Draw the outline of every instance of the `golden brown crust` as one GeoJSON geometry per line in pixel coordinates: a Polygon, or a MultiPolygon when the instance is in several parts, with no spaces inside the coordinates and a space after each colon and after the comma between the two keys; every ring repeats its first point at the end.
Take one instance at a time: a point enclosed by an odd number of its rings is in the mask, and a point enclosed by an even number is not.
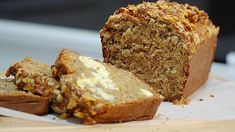
{"type": "Polygon", "coordinates": [[[214,52],[216,48],[217,37],[218,36],[214,35],[209,38],[205,39],[205,41],[201,43],[205,43],[204,44],[200,44],[197,48],[196,53],[193,55],[190,63],[189,74],[187,81],[187,82],[185,85],[184,92],[184,96],[187,97],[189,96],[195,91],[199,88],[207,81],[211,66],[214,56],[214,52]]]}
{"type": "Polygon", "coordinates": [[[9,93],[4,92],[0,92],[0,107],[5,107],[11,109],[17,110],[20,111],[37,115],[43,115],[48,113],[49,105],[49,98],[43,97],[38,96],[22,92],[7,92],[9,93]]]}
{"type": "Polygon", "coordinates": [[[22,91],[18,91],[15,86],[12,79],[1,79],[0,82],[0,107],[4,107],[12,109],[29,113],[39,115],[47,114],[48,113],[49,105],[49,99],[50,98],[37,96],[30,93],[27,93],[22,91]]]}
{"type": "Polygon", "coordinates": [[[92,118],[98,122],[104,123],[107,122],[120,122],[136,120],[136,121],[141,120],[146,120],[151,119],[154,117],[159,105],[160,105],[161,101],[159,99],[155,99],[151,98],[153,99],[146,99],[128,103],[115,105],[116,106],[111,106],[107,111],[107,113],[103,113],[92,118]],[[155,107],[157,108],[154,108],[155,107]]]}

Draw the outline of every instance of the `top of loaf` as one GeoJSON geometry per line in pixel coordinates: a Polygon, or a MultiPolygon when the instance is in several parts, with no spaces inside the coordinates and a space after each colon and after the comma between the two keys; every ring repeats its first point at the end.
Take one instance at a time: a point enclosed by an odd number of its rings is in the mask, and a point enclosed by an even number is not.
{"type": "Polygon", "coordinates": [[[149,23],[154,23],[155,21],[162,22],[166,24],[171,25],[177,32],[177,34],[181,34],[181,36],[185,38],[185,43],[189,45],[184,46],[189,48],[193,53],[195,51],[195,47],[197,47],[197,45],[203,41],[203,38],[208,38],[212,35],[217,35],[219,31],[219,28],[213,25],[209,18],[208,14],[204,11],[200,10],[196,7],[188,4],[180,4],[175,2],[171,2],[164,0],[160,0],[154,3],[152,2],[143,2],[142,4],[134,5],[128,5],[125,9],[124,7],[120,8],[110,17],[103,30],[109,27],[111,23],[117,23],[124,19],[133,21],[140,24],[142,20],[149,20],[149,23]],[[207,37],[199,37],[202,36],[202,35],[207,37]]]}

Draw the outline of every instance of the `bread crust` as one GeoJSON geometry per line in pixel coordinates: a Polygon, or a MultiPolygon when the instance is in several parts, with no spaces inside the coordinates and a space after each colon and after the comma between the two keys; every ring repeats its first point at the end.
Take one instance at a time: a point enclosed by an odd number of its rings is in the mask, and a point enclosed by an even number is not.
{"type": "Polygon", "coordinates": [[[11,91],[3,92],[5,91],[0,91],[0,107],[5,107],[11,109],[17,110],[20,111],[37,115],[43,115],[48,113],[49,105],[49,98],[45,97],[43,97],[37,96],[32,94],[19,91],[11,91]]]}
{"type": "Polygon", "coordinates": [[[14,82],[14,79],[10,78],[2,78],[4,79],[0,79],[0,107],[4,107],[12,109],[29,113],[39,115],[47,114],[48,113],[49,105],[49,98],[45,97],[38,96],[31,93],[27,93],[23,91],[19,91],[17,88],[17,87],[14,82]]]}
{"type": "Polygon", "coordinates": [[[189,70],[189,74],[183,91],[183,95],[186,97],[190,96],[192,94],[203,85],[207,81],[211,67],[214,58],[215,48],[216,50],[217,35],[214,35],[209,38],[205,38],[204,40],[206,40],[203,42],[197,47],[196,52],[192,57],[190,63],[189,70]]]}
{"type": "Polygon", "coordinates": [[[126,103],[113,106],[112,106],[108,109],[106,113],[95,116],[92,118],[97,122],[103,123],[108,122],[120,122],[129,121],[136,120],[134,121],[142,120],[146,120],[151,119],[154,117],[159,105],[160,105],[161,102],[162,101],[156,98],[148,98],[150,99],[138,100],[140,101],[130,102],[126,103]]]}

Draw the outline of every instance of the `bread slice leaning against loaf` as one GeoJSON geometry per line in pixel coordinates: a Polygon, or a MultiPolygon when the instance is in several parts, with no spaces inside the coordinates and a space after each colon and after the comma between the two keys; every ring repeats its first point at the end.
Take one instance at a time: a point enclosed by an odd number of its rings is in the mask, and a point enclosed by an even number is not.
{"type": "Polygon", "coordinates": [[[23,91],[19,91],[14,83],[14,79],[0,79],[0,107],[3,107],[20,111],[33,114],[39,115],[43,115],[48,113],[49,105],[49,98],[45,97],[43,97],[31,94],[32,93],[27,93],[23,91]]]}
{"type": "Polygon", "coordinates": [[[154,92],[151,87],[136,77],[130,72],[117,68],[114,66],[97,61],[92,59],[88,57],[82,56],[78,53],[67,49],[62,49],[60,54],[55,63],[52,67],[53,76],[60,80],[61,86],[61,94],[62,96],[58,103],[53,106],[54,110],[62,114],[70,114],[75,116],[81,119],[83,123],[88,124],[102,123],[109,122],[121,122],[135,120],[144,120],[153,118],[161,101],[160,95],[154,92]]]}

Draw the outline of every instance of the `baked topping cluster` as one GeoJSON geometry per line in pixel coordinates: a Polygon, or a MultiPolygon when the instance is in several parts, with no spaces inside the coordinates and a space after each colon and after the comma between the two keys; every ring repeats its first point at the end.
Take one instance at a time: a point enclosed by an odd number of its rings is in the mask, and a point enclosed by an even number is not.
{"type": "Polygon", "coordinates": [[[18,87],[19,89],[24,90],[28,92],[30,92],[34,94],[39,95],[46,97],[50,97],[52,101],[56,96],[55,92],[59,87],[59,82],[56,81],[52,76],[50,66],[47,65],[33,60],[32,58],[28,57],[21,61],[16,63],[9,68],[6,74],[7,77],[11,76],[12,74],[15,78],[15,83],[18,87]]]}

